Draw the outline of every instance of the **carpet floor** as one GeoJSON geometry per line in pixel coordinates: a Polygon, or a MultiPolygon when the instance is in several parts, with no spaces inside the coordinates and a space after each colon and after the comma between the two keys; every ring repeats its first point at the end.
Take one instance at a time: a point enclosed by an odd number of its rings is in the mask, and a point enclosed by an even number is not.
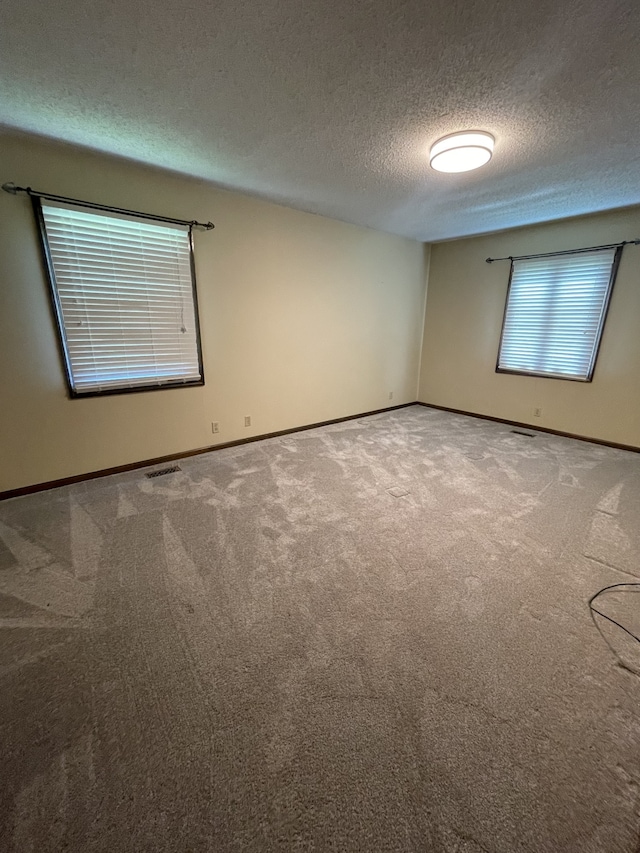
{"type": "MultiPolygon", "coordinates": [[[[230,851],[415,851],[439,853],[635,853],[640,850],[640,645],[620,628],[589,611],[588,598],[605,585],[640,582],[640,455],[540,433],[521,435],[504,425],[416,406],[185,459],[177,472],[149,480],[141,470],[0,503],[0,849],[9,853],[64,851],[223,853],[230,851]]],[[[631,585],[600,596],[599,610],[640,636],[640,599],[631,585]]]]}

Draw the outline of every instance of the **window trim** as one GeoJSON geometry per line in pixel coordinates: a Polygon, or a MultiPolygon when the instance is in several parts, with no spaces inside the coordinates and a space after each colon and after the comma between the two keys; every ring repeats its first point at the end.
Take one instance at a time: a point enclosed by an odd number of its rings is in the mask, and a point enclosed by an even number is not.
{"type": "MultiPolygon", "coordinates": [[[[606,295],[603,303],[601,319],[595,343],[590,371],[586,377],[572,376],[506,368],[500,367],[500,355],[502,348],[505,324],[508,310],[514,266],[514,262],[525,258],[510,258],[510,270],[506,297],[504,307],[503,317],[495,368],[496,373],[587,383],[592,382],[599,354],[603,334],[607,318],[612,295],[622,254],[625,244],[615,245],[615,252],[611,267],[610,275],[606,295]]],[[[606,247],[595,247],[597,248],[574,251],[570,254],[580,254],[600,250],[606,247]]],[[[545,253],[548,257],[568,255],[568,252],[559,252],[557,253],[545,253]]]]}
{"type": "MultiPolygon", "coordinates": [[[[30,194],[31,201],[37,228],[42,257],[47,279],[51,307],[56,328],[59,350],[63,365],[68,395],[70,399],[79,399],[166,390],[178,388],[197,387],[205,385],[201,340],[192,224],[188,231],[189,253],[197,355],[200,378],[186,381],[178,380],[150,383],[146,385],[80,392],[74,389],[70,357],[67,344],[65,327],[52,257],[47,234],[40,195],[30,194]]],[[[64,201],[79,208],[85,208],[84,204],[64,201]]],[[[105,208],[106,212],[111,212],[109,208],[105,208]]]]}

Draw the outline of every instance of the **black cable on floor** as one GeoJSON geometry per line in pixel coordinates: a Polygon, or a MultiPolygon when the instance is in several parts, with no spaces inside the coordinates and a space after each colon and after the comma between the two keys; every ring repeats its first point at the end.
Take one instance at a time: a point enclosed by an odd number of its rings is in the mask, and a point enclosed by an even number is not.
{"type": "Polygon", "coordinates": [[[622,660],[619,654],[609,641],[602,631],[595,617],[595,613],[623,630],[628,635],[640,644],[640,638],[622,624],[593,606],[593,602],[600,596],[613,590],[618,590],[622,588],[640,588],[640,583],[619,583],[604,587],[594,594],[588,601],[591,617],[596,628],[607,645],[616,657],[620,665],[629,671],[634,673],[640,676],[640,671],[635,670],[622,660]]]}

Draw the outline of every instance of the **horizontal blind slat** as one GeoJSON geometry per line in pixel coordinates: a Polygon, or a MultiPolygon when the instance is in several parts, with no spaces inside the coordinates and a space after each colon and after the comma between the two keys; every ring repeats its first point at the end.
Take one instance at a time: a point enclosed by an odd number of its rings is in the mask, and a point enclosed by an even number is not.
{"type": "Polygon", "coordinates": [[[581,254],[512,261],[512,271],[498,362],[498,368],[576,378],[589,378],[602,325],[604,308],[611,285],[611,272],[616,248],[581,254]]]}
{"type": "Polygon", "coordinates": [[[188,230],[179,226],[160,224],[44,204],[42,208],[50,254],[52,261],[73,385],[77,392],[123,389],[153,384],[159,386],[201,380],[188,230]]]}

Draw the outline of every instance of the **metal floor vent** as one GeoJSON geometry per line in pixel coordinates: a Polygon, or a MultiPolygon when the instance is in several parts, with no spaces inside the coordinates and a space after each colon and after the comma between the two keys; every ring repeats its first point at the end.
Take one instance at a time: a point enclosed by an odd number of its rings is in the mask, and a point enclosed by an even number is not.
{"type": "Polygon", "coordinates": [[[158,477],[172,473],[178,472],[182,470],[179,465],[175,465],[160,469],[145,473],[147,478],[154,478],[158,477]]]}
{"type": "Polygon", "coordinates": [[[512,429],[511,432],[516,434],[521,435],[528,437],[536,437],[534,433],[527,432],[520,430],[516,429],[512,429]]]}

